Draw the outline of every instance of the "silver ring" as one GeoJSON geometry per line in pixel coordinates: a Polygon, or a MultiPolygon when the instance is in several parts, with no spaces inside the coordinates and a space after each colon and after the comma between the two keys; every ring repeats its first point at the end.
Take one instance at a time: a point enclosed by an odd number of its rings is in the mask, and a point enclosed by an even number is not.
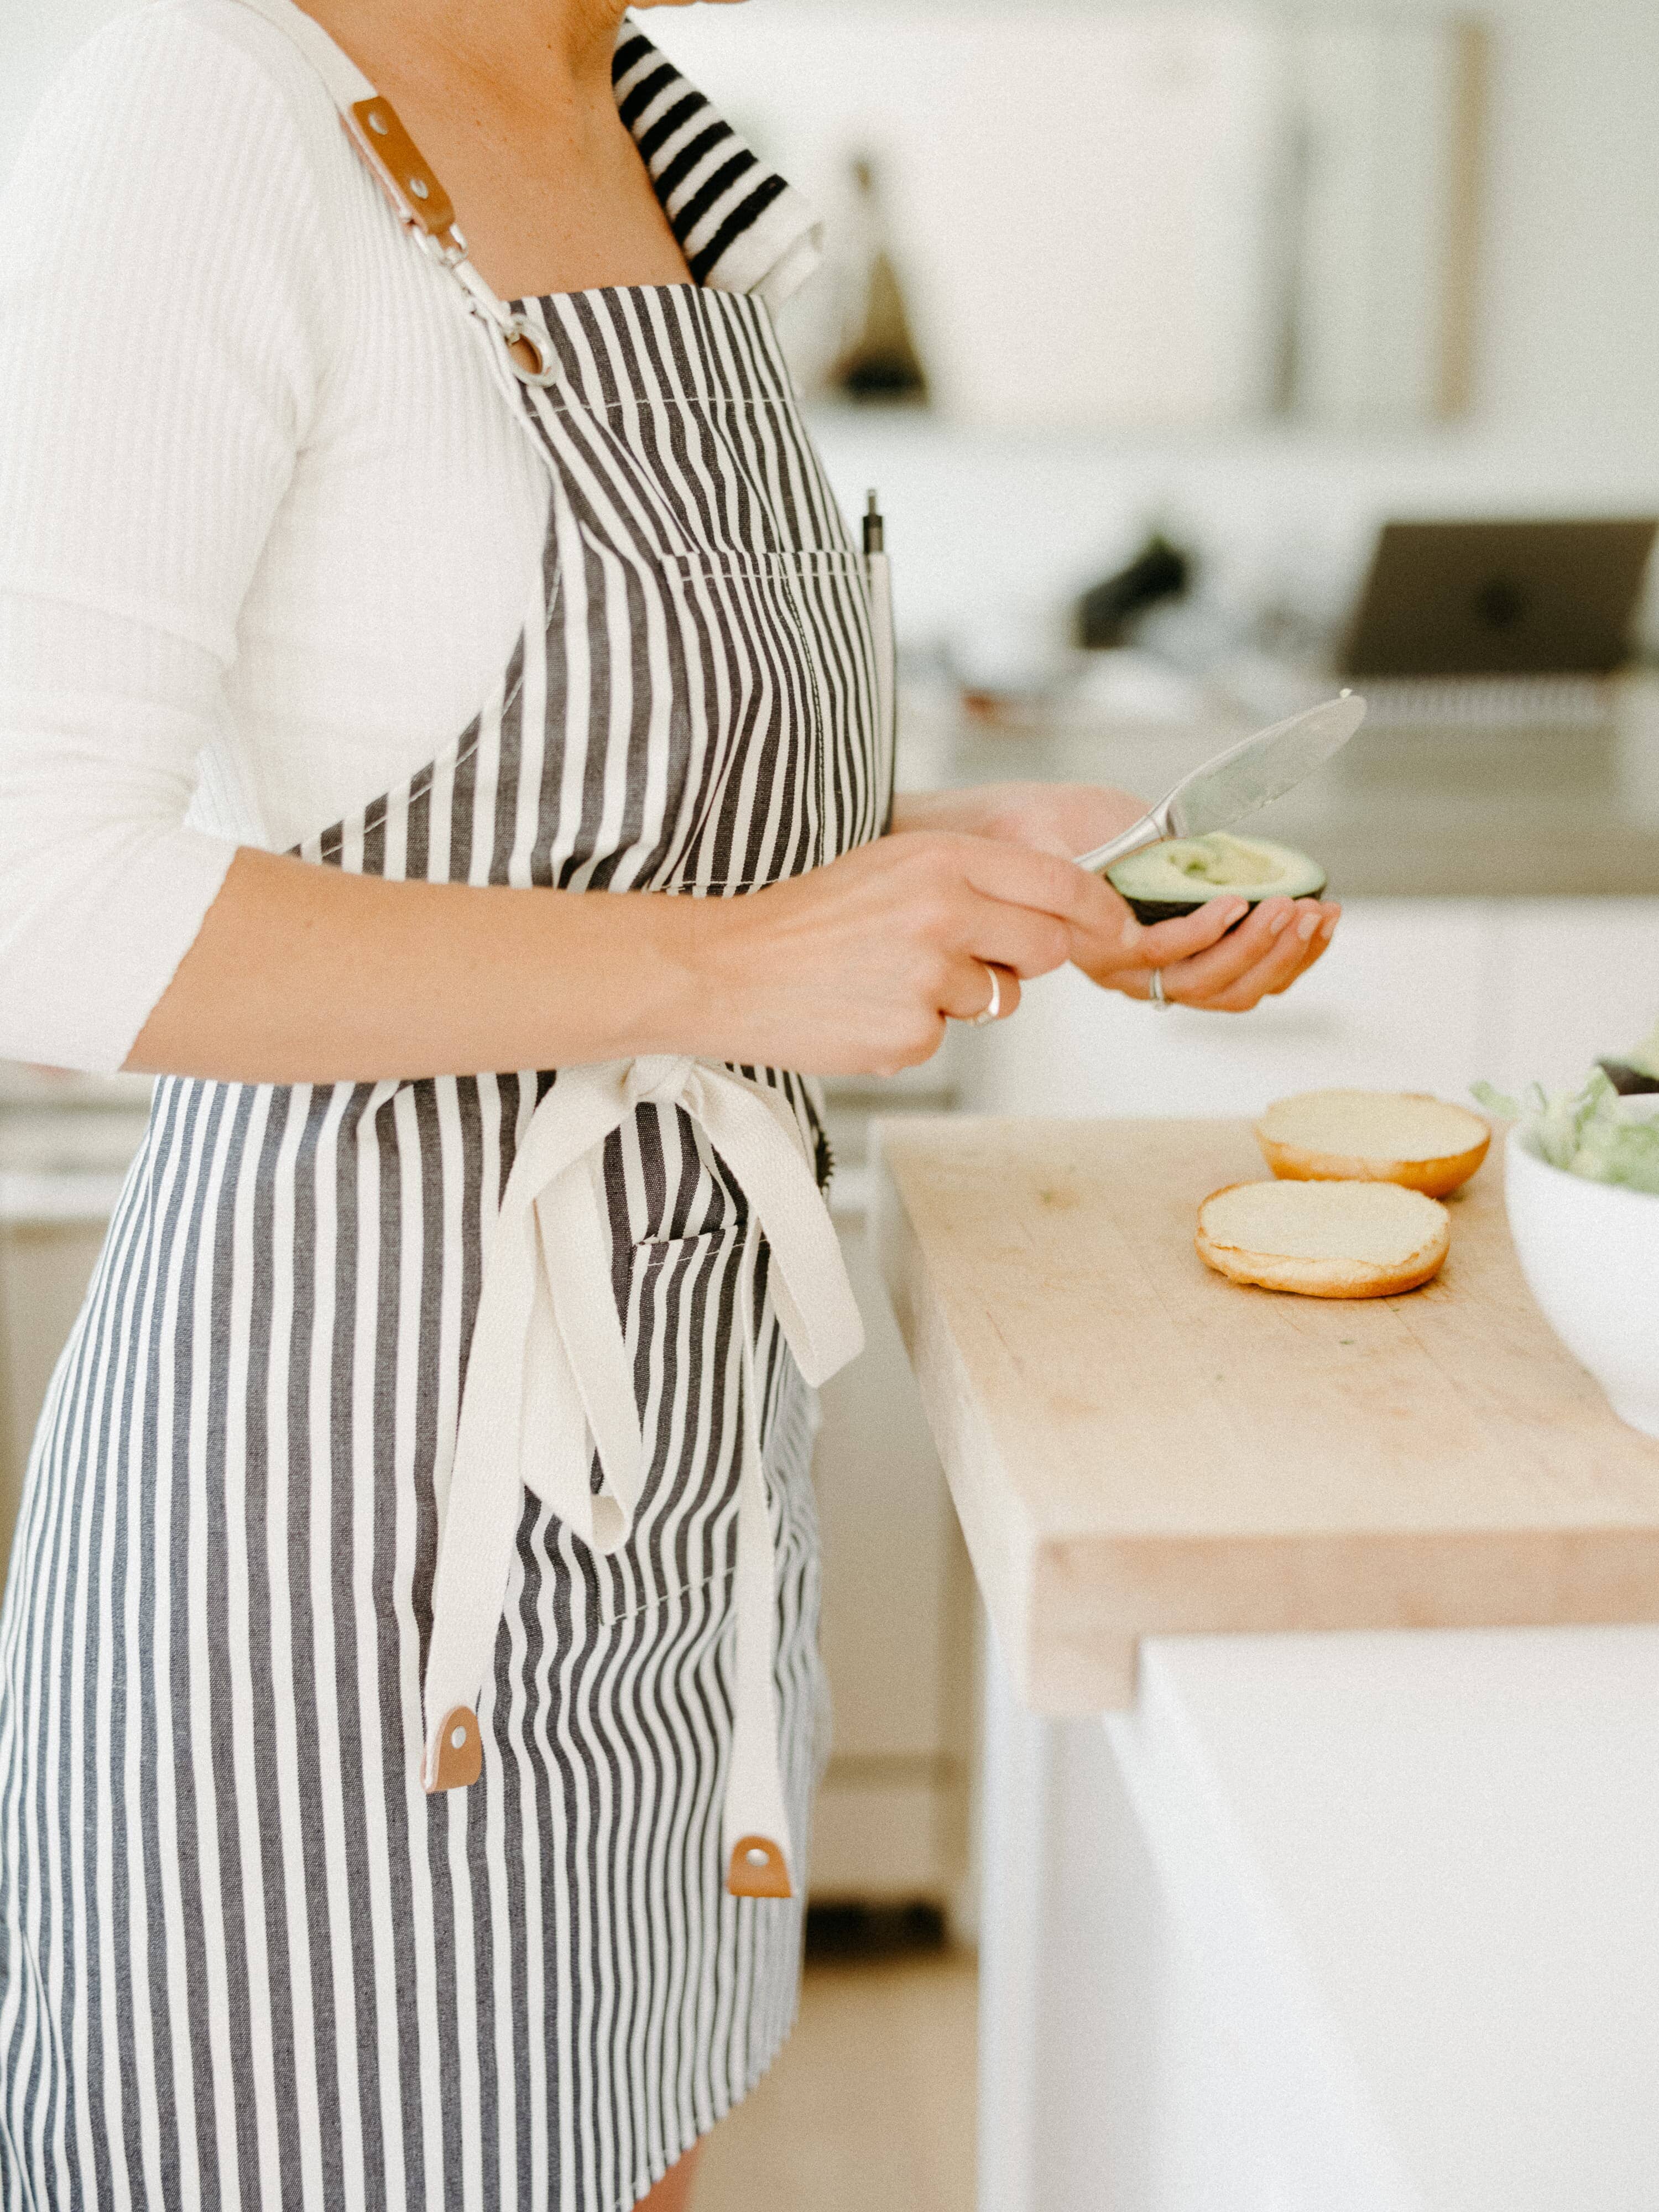
{"type": "Polygon", "coordinates": [[[1000,980],[996,969],[989,964],[982,963],[991,985],[991,998],[988,1006],[979,1014],[968,1018],[966,1025],[977,1027],[989,1024],[998,1020],[1000,1015],[1000,980]]]}
{"type": "Polygon", "coordinates": [[[1150,974],[1149,1001],[1157,1011],[1164,1012],[1171,1010],[1175,1003],[1165,994],[1162,969],[1153,969],[1150,974]]]}

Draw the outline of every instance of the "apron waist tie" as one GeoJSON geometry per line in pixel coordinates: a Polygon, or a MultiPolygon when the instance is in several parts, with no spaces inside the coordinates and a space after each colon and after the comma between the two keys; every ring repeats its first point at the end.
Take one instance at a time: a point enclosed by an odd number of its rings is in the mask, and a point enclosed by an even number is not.
{"type": "Polygon", "coordinates": [[[489,1237],[452,1468],[438,1495],[441,1529],[424,1691],[423,1785],[430,1792],[469,1785],[482,1771],[482,1736],[475,1707],[491,1668],[526,1487],[536,1492],[596,1552],[614,1553],[630,1535],[644,1479],[644,1447],[624,1338],[611,1292],[602,1168],[605,1140],[645,1103],[684,1108],[738,1179],[750,1206],[750,1225],[740,1265],[743,1412],[738,1513],[734,1734],[722,1820],[727,1887],[734,1895],[791,1896],[798,1881],[780,1764],[774,1668],[775,1565],[763,1461],[756,1358],[756,1274],[761,1237],[771,1249],[769,1290],[784,1334],[807,1382],[819,1385],[862,1349],[863,1328],[835,1231],[786,1101],[708,1061],[661,1054],[562,1072],[527,1128],[489,1237]],[[596,1450],[603,1480],[593,1492],[588,1474],[596,1450]]]}

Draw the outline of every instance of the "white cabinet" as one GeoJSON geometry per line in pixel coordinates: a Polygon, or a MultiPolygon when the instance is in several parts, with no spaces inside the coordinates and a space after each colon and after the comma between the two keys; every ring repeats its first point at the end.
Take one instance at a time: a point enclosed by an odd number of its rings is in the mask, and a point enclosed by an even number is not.
{"type": "Polygon", "coordinates": [[[834,1753],[815,1807],[811,1880],[813,1896],[825,1900],[956,1902],[967,1868],[968,1778],[973,1684],[971,1571],[908,1362],[871,1253],[861,1214],[840,1220],[841,1241],[867,1328],[863,1357],[827,1384],[814,1470],[823,1541],[823,1651],[834,1706],[834,1753]]]}
{"type": "Polygon", "coordinates": [[[1145,1647],[1136,1710],[1101,1721],[1039,1724],[1019,1778],[1018,1860],[1000,1869],[1020,1910],[988,1921],[981,1976],[1001,1977],[1002,2008],[981,2010],[981,2208],[993,2212],[1651,2212],[1659,2142],[1659,1898],[1653,1875],[1659,1631],[1637,1626],[1157,1638],[1145,1647]]]}
{"type": "Polygon", "coordinates": [[[0,1573],[3,1577],[32,1440],[50,1379],[82,1305],[128,1163],[144,1134],[149,1085],[141,1079],[44,1079],[0,1066],[0,1573]]]}
{"type": "Polygon", "coordinates": [[[838,1165],[831,1194],[841,1243],[866,1328],[866,1352],[826,1386],[813,1471],[823,1533],[823,1583],[822,1646],[834,1710],[834,1751],[815,1808],[810,1882],[816,1899],[842,1902],[927,1902],[967,1911],[969,1790],[974,1688],[972,1574],[939,1460],[866,1234],[868,1123],[872,1112],[947,1112],[954,1103],[963,1034],[956,1031],[935,1060],[887,1084],[842,1081],[827,1085],[830,1133],[838,1165]]]}
{"type": "Polygon", "coordinates": [[[3,1575],[38,1415],[54,1369],[76,1317],[103,1241],[106,1224],[100,1215],[49,1218],[33,1206],[9,1219],[0,1201],[0,1579],[3,1575]]]}

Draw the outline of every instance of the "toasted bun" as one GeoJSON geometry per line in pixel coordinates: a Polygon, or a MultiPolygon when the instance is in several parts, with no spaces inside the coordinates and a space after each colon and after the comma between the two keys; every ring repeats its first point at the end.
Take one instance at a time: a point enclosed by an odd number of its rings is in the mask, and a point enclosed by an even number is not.
{"type": "Polygon", "coordinates": [[[1274,1103],[1256,1125],[1257,1139],[1274,1176],[1294,1181],[1366,1181],[1394,1182],[1437,1199],[1460,1188],[1480,1167],[1490,1146],[1490,1127],[1477,1114],[1423,1094],[1332,1090],[1304,1093],[1274,1103]]]}
{"type": "Polygon", "coordinates": [[[1199,1209],[1196,1248],[1206,1264],[1233,1280],[1314,1297],[1351,1298],[1396,1295],[1415,1289],[1435,1276],[1447,1257],[1450,1224],[1444,1207],[1431,1198],[1386,1182],[1288,1181],[1235,1184],[1212,1194],[1199,1209]]]}

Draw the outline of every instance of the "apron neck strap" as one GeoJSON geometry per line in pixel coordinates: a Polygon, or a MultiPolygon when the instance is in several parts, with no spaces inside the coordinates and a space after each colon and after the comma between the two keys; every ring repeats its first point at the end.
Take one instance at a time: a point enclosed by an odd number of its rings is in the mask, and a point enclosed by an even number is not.
{"type": "Polygon", "coordinates": [[[390,104],[317,21],[291,0],[240,0],[288,37],[322,80],[359,155],[403,223],[426,252],[453,276],[471,311],[494,335],[507,369],[520,384],[544,387],[555,382],[558,371],[545,334],[499,299],[471,262],[467,240],[456,220],[453,201],[390,104]]]}

